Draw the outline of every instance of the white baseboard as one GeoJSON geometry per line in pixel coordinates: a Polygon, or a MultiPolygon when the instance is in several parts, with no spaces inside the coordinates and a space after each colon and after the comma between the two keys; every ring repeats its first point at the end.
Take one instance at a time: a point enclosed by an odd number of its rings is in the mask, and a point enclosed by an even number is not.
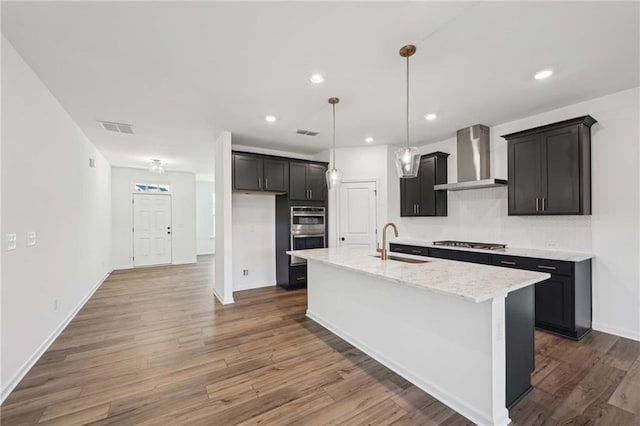
{"type": "Polygon", "coordinates": [[[64,319],[36,350],[9,381],[5,387],[1,390],[0,397],[0,404],[4,401],[45,352],[77,314],[80,310],[109,276],[112,271],[106,273],[104,277],[100,280],[64,319]]]}
{"type": "Polygon", "coordinates": [[[594,330],[603,332],[626,338],[637,341],[640,341],[640,331],[623,328],[615,327],[600,323],[594,322],[593,321],[592,326],[594,330]]]}
{"type": "Polygon", "coordinates": [[[508,416],[496,423],[464,402],[433,384],[407,370],[379,353],[348,333],[345,332],[338,327],[307,310],[306,316],[368,355],[369,356],[393,371],[468,419],[479,425],[505,426],[511,423],[508,416]]]}
{"type": "Polygon", "coordinates": [[[225,299],[219,294],[215,288],[213,289],[213,293],[217,300],[224,305],[231,304],[235,303],[234,302],[233,296],[231,296],[225,299]]]}
{"type": "Polygon", "coordinates": [[[268,283],[264,283],[254,284],[250,283],[246,284],[234,284],[234,292],[237,291],[241,291],[255,289],[267,287],[274,287],[278,284],[274,281],[275,282],[268,283]]]}

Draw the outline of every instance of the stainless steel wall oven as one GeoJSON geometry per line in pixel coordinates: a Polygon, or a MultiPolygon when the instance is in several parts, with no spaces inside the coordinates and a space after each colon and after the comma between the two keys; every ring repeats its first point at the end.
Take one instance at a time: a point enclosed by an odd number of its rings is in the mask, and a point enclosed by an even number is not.
{"type": "MultiPolygon", "coordinates": [[[[291,209],[291,250],[300,250],[322,248],[326,248],[326,215],[324,207],[293,206],[291,209]]],[[[291,265],[296,265],[305,264],[307,260],[291,256],[291,265]]]]}

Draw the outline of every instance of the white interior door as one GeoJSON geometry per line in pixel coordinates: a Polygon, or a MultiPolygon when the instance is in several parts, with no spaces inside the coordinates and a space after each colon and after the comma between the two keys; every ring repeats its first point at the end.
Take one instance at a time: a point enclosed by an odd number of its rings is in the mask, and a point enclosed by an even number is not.
{"type": "Polygon", "coordinates": [[[172,239],[171,210],[171,196],[156,194],[133,194],[133,238],[134,266],[143,266],[167,264],[171,263],[171,243],[172,239]]]}
{"type": "Polygon", "coordinates": [[[374,249],[376,245],[377,201],[376,181],[365,181],[363,182],[343,182],[340,187],[339,214],[339,229],[338,242],[339,246],[364,246],[374,249]]]}

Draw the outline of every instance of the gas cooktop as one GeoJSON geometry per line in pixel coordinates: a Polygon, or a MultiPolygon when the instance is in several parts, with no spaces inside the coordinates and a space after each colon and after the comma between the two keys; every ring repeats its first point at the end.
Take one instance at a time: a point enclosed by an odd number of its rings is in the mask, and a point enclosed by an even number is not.
{"type": "Polygon", "coordinates": [[[479,242],[471,242],[459,241],[445,240],[443,241],[434,241],[433,244],[436,245],[455,247],[460,247],[476,249],[495,250],[501,250],[506,248],[506,244],[485,243],[479,242]]]}

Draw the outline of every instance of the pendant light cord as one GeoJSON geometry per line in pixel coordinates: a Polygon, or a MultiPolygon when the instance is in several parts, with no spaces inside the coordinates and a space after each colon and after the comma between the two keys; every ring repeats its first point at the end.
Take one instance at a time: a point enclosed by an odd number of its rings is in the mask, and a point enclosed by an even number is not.
{"type": "Polygon", "coordinates": [[[409,148],[409,56],[407,56],[406,59],[407,62],[406,67],[406,140],[407,148],[409,148]]]}
{"type": "Polygon", "coordinates": [[[333,116],[333,151],[332,155],[333,159],[333,167],[334,171],[336,169],[335,158],[335,151],[336,147],[335,142],[335,104],[332,104],[333,116]]]}

